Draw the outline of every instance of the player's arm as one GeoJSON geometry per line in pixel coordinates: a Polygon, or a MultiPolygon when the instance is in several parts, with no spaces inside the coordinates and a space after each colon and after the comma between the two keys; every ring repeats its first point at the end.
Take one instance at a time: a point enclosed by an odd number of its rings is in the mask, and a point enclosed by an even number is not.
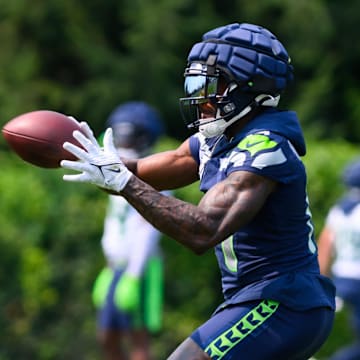
{"type": "Polygon", "coordinates": [[[327,226],[325,226],[321,232],[318,243],[318,257],[320,268],[321,274],[326,275],[330,275],[330,269],[332,261],[333,253],[334,232],[327,226]]]}
{"type": "Polygon", "coordinates": [[[192,183],[198,180],[198,165],[190,153],[189,140],[185,140],[177,149],[159,153],[140,159],[131,160],[127,159],[122,159],[125,165],[138,177],[158,190],[166,190],[175,189],[192,183]]]}
{"type": "Polygon", "coordinates": [[[276,183],[269,179],[246,171],[240,171],[231,173],[228,178],[219,183],[206,193],[198,205],[193,205],[174,198],[164,196],[136,177],[132,177],[121,193],[146,219],[161,231],[165,233],[183,245],[191,249],[196,253],[200,254],[224,240],[252,219],[262,207],[270,193],[275,189],[276,183]]]}
{"type": "MultiPolygon", "coordinates": [[[[67,169],[82,172],[77,174],[63,176],[65,181],[88,182],[109,190],[115,191],[126,198],[130,204],[134,206],[142,216],[160,230],[197,253],[201,253],[221,242],[252,219],[261,208],[269,195],[275,188],[276,182],[264,177],[249,172],[239,171],[231,173],[227,179],[219,183],[209,190],[197,206],[187,203],[175,198],[164,196],[147,183],[136,176],[120,161],[113,143],[111,128],[107,130],[104,137],[104,149],[100,148],[91,130],[85,122],[82,126],[86,136],[78,131],[74,131],[74,137],[82,144],[83,149],[73,144],[66,142],[63,147],[82,161],[73,161],[63,160],[60,165],[67,169]]],[[[150,180],[144,175],[159,171],[156,186],[167,184],[184,184],[195,179],[197,166],[195,161],[190,159],[189,145],[186,141],[180,148],[189,156],[174,156],[177,152],[170,152],[173,156],[161,155],[157,159],[162,162],[162,166],[157,168],[154,161],[152,167],[145,171],[145,162],[138,168],[137,173],[145,179],[150,180]],[[167,169],[162,169],[166,165],[172,166],[175,176],[167,169]],[[168,176],[170,180],[162,179],[168,176]],[[184,175],[189,170],[190,174],[184,175]],[[180,177],[179,181],[176,176],[180,177]]]]}

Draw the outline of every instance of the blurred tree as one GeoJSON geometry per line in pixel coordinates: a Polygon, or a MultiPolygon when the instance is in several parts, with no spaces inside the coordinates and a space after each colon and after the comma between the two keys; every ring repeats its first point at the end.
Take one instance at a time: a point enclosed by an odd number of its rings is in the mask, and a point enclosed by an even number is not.
{"type": "Polygon", "coordinates": [[[59,183],[60,174],[58,170],[43,170],[23,163],[10,154],[0,153],[0,160],[3,171],[0,180],[0,201],[2,208],[0,215],[0,242],[2,249],[0,256],[2,267],[0,274],[1,289],[0,300],[2,310],[0,320],[3,330],[0,335],[0,359],[49,359],[80,358],[71,356],[87,347],[89,355],[97,352],[93,345],[93,329],[90,296],[91,283],[96,273],[96,263],[101,264],[99,254],[95,249],[98,245],[97,238],[101,233],[102,218],[106,199],[105,193],[89,188],[78,189],[59,183]],[[86,205],[90,200],[91,206],[86,205]]]}
{"type": "MultiPolygon", "coordinates": [[[[97,133],[103,130],[104,120],[116,104],[133,99],[144,100],[157,107],[164,116],[170,135],[180,141],[189,134],[182,122],[178,107],[178,98],[182,96],[183,74],[189,49],[206,30],[232,22],[253,22],[271,29],[284,43],[292,57],[295,70],[295,81],[281,101],[281,107],[292,108],[298,112],[309,141],[305,162],[309,170],[309,193],[316,229],[320,229],[328,207],[342,190],[337,178],[344,164],[358,153],[356,144],[360,139],[360,99],[358,61],[360,50],[356,45],[360,12],[360,2],[353,0],[344,3],[339,0],[224,0],[220,2],[213,0],[157,0],[150,2],[143,0],[92,0],[77,2],[69,0],[28,1],[24,0],[0,1],[0,125],[21,113],[37,109],[52,109],[89,121],[97,133]]],[[[0,201],[2,208],[0,215],[1,281],[0,303],[3,311],[0,315],[0,359],[97,359],[93,314],[89,297],[92,280],[103,262],[98,247],[106,196],[93,188],[64,184],[59,171],[42,170],[20,162],[9,150],[1,136],[0,141],[0,162],[2,166],[0,201]]],[[[155,345],[158,358],[165,358],[171,349],[210,314],[221,300],[219,277],[214,255],[210,252],[199,258],[170,240],[164,238],[167,277],[164,331],[157,336],[155,345]]],[[[188,201],[197,202],[201,195],[195,185],[177,191],[176,195],[188,201]]],[[[324,356],[344,338],[333,335],[320,354],[324,356]]],[[[347,335],[340,318],[335,330],[347,335]]],[[[178,142],[167,140],[162,148],[177,146],[178,142]]]]}
{"type": "Polygon", "coordinates": [[[15,0],[11,2],[0,1],[0,35],[2,55],[0,62],[0,98],[2,122],[22,112],[40,108],[48,108],[71,114],[91,122],[97,131],[101,131],[108,111],[120,102],[137,98],[157,106],[167,119],[169,134],[181,139],[188,135],[183,125],[178,108],[178,99],[182,94],[182,75],[186,61],[186,56],[193,43],[200,40],[202,33],[211,28],[233,22],[254,22],[269,28],[283,41],[292,57],[295,68],[295,82],[282,101],[282,106],[296,108],[304,125],[318,136],[340,136],[352,141],[360,140],[360,131],[352,131],[358,128],[359,98],[357,65],[360,51],[354,46],[360,11],[356,11],[360,6],[358,2],[353,0],[346,7],[338,0],[327,1],[263,0],[254,1],[248,0],[225,0],[221,4],[215,1],[159,0],[150,3],[142,0],[110,0],[105,3],[98,0],[77,3],[67,0],[34,1],[30,7],[25,0],[15,0]]]}

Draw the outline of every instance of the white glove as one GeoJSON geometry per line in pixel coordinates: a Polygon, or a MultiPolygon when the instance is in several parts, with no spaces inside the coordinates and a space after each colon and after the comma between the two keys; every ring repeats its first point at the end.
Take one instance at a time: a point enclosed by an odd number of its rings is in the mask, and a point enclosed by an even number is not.
{"type": "Polygon", "coordinates": [[[122,162],[114,145],[112,129],[108,128],[105,133],[104,138],[104,148],[100,147],[89,126],[85,121],[80,123],[82,132],[75,130],[73,136],[81,145],[83,149],[71,143],[67,142],[63,143],[63,148],[77,157],[81,161],[76,161],[62,160],[60,164],[62,168],[81,172],[81,174],[66,175],[62,176],[65,181],[81,182],[94,184],[102,188],[118,192],[122,190],[128,182],[132,174],[122,162]]]}

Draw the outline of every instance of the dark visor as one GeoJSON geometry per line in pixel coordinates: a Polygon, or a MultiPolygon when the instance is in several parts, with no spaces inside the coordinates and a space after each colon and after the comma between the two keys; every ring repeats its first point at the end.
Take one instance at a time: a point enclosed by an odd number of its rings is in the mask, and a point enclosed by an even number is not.
{"type": "Polygon", "coordinates": [[[218,77],[209,76],[203,75],[188,75],[185,79],[184,85],[184,89],[186,97],[191,97],[195,98],[213,96],[217,95],[218,77]]]}
{"type": "Polygon", "coordinates": [[[209,76],[197,74],[192,75],[188,74],[185,78],[184,87],[186,97],[180,99],[181,112],[184,120],[188,127],[189,128],[195,128],[199,125],[199,121],[201,118],[201,113],[214,117],[216,113],[216,103],[218,87],[218,76],[209,76]]]}

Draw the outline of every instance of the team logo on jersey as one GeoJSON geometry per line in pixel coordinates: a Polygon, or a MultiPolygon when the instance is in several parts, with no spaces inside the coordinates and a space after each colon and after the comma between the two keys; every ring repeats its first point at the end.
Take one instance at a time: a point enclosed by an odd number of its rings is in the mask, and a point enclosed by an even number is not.
{"type": "Polygon", "coordinates": [[[287,161],[286,157],[283,151],[280,147],[276,150],[274,149],[279,143],[271,139],[268,134],[262,133],[258,133],[249,135],[242,140],[236,147],[242,152],[239,152],[243,154],[250,153],[252,159],[251,166],[255,168],[262,169],[269,166],[278,165],[283,163],[287,161]]]}
{"type": "Polygon", "coordinates": [[[244,150],[250,152],[251,156],[253,156],[260,151],[264,150],[268,150],[274,148],[278,143],[272,140],[267,136],[262,134],[251,134],[246,137],[239,143],[237,147],[241,150],[244,150]]]}

